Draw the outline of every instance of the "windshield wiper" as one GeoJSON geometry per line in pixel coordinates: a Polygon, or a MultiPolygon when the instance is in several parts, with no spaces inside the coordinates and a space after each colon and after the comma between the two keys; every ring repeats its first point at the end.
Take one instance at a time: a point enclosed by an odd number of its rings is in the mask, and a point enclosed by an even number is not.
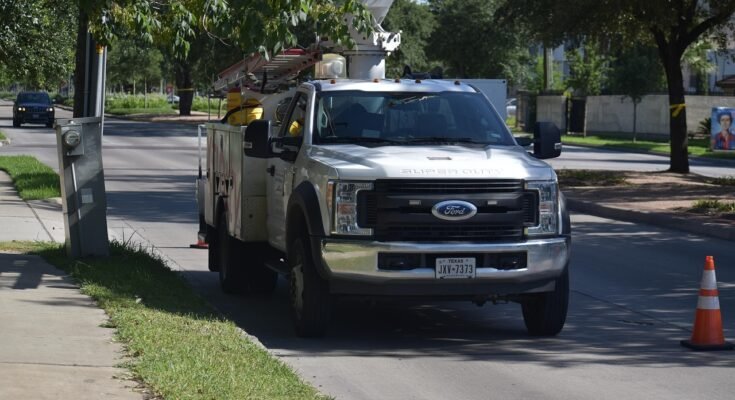
{"type": "Polygon", "coordinates": [[[404,141],[407,143],[463,143],[476,144],[487,145],[487,142],[478,141],[472,138],[467,137],[459,138],[455,138],[436,136],[430,137],[422,137],[408,138],[404,141]]]}

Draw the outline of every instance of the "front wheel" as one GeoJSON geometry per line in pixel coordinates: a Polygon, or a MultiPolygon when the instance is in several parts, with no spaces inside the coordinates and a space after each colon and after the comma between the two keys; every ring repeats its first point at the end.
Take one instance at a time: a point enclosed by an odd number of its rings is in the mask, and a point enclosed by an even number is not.
{"type": "Polygon", "coordinates": [[[567,315],[569,295],[569,274],[567,266],[561,276],[557,278],[554,291],[530,295],[521,301],[523,317],[528,333],[534,336],[555,336],[563,329],[567,315]]]}
{"type": "Polygon", "coordinates": [[[331,297],[328,287],[328,283],[319,276],[314,265],[307,239],[303,236],[294,239],[289,247],[288,260],[291,267],[290,280],[290,290],[293,321],[297,335],[303,337],[319,337],[325,334],[330,319],[331,297]]]}
{"type": "Polygon", "coordinates": [[[17,128],[21,126],[21,124],[19,120],[15,119],[13,119],[13,127],[17,128]]]}

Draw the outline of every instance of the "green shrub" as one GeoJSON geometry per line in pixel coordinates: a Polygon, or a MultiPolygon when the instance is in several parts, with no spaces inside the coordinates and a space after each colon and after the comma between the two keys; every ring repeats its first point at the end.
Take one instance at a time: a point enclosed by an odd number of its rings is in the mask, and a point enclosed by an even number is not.
{"type": "Polygon", "coordinates": [[[146,96],[141,95],[115,94],[111,94],[106,97],[105,106],[106,109],[132,109],[155,108],[163,108],[170,107],[165,95],[155,94],[149,94],[146,96]]]}
{"type": "MultiPolygon", "coordinates": [[[[192,106],[192,110],[204,112],[210,111],[214,114],[216,114],[218,104],[220,104],[220,100],[216,98],[213,98],[209,101],[207,97],[201,96],[195,96],[193,100],[192,106]],[[208,102],[211,101],[211,103],[208,102]]],[[[226,112],[226,100],[223,99],[221,102],[221,113],[226,112]]]]}
{"type": "Polygon", "coordinates": [[[715,200],[697,200],[693,206],[693,210],[708,213],[735,213],[735,202],[726,202],[715,199],[715,200]]]}

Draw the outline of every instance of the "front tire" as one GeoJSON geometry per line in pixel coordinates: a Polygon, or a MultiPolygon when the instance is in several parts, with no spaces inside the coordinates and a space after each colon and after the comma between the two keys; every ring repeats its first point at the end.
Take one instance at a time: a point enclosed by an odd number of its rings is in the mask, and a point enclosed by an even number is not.
{"type": "Polygon", "coordinates": [[[557,278],[554,291],[530,295],[521,302],[524,321],[529,334],[535,336],[555,336],[563,329],[568,311],[569,289],[569,274],[567,266],[561,276],[557,278]]]}
{"type": "Polygon", "coordinates": [[[21,124],[19,120],[15,119],[13,119],[13,127],[17,128],[21,126],[21,124]]]}
{"type": "Polygon", "coordinates": [[[297,335],[301,337],[322,337],[326,332],[330,318],[331,304],[331,296],[329,292],[328,283],[320,277],[313,262],[312,254],[308,245],[308,239],[303,235],[293,240],[289,247],[288,260],[291,267],[290,280],[290,290],[293,322],[297,335]]]}

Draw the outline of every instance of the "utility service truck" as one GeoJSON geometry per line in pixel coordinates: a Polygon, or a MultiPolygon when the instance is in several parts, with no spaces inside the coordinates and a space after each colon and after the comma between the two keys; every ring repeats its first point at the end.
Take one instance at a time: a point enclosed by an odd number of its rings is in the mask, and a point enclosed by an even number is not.
{"type": "Polygon", "coordinates": [[[533,138],[514,138],[490,101],[477,87],[460,81],[411,78],[384,79],[385,57],[400,44],[400,34],[383,31],[379,24],[393,1],[363,1],[375,16],[375,31],[368,36],[353,31],[357,46],[338,55],[322,53],[326,46],[287,50],[267,60],[257,54],[221,73],[214,89],[229,91],[229,100],[237,102],[222,122],[206,124],[206,169],[197,182],[203,240],[209,244],[209,269],[218,272],[223,291],[268,294],[274,291],[279,273],[288,278],[294,326],[299,336],[320,336],[326,332],[333,302],[344,296],[408,296],[432,300],[459,299],[478,303],[519,302],[528,332],[533,335],[557,335],[565,323],[569,293],[570,220],[554,170],[542,160],[561,154],[560,132],[550,123],[537,123],[533,138]],[[300,71],[313,67],[314,80],[294,83],[300,71]]]}

